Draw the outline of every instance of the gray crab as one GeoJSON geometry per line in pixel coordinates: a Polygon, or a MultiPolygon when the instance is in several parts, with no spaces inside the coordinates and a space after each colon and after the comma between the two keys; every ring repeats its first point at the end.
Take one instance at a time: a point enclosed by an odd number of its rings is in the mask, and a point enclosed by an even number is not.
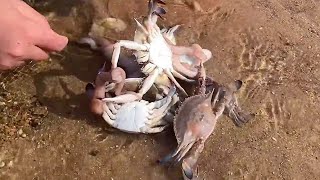
{"type": "Polygon", "coordinates": [[[199,81],[201,84],[195,92],[195,95],[188,98],[182,103],[174,120],[174,130],[178,145],[175,151],[159,161],[161,164],[172,163],[172,162],[177,163],[182,161],[182,171],[184,179],[187,180],[196,179],[198,175],[197,161],[204,147],[205,142],[213,132],[217,121],[224,113],[233,119],[239,124],[244,123],[249,120],[236,113],[238,109],[234,108],[236,104],[234,94],[238,90],[240,89],[242,82],[238,80],[230,84],[226,87],[214,86],[210,93],[206,93],[207,88],[206,84],[207,80],[205,70],[201,62],[200,69],[201,67],[199,81]]]}

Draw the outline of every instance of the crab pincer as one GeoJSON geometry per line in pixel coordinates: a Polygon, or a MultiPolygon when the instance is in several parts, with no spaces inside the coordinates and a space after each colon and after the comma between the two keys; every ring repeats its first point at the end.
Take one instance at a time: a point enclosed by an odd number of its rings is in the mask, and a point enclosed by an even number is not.
{"type": "Polygon", "coordinates": [[[99,71],[97,75],[94,83],[88,83],[85,88],[86,89],[86,93],[90,100],[90,108],[92,112],[98,115],[102,115],[104,102],[103,103],[102,99],[105,98],[106,92],[105,86],[109,83],[112,82],[116,84],[115,91],[116,95],[120,94],[123,88],[126,77],[126,73],[125,72],[122,68],[118,67],[110,70],[111,71],[106,71],[105,63],[102,68],[99,71]]]}

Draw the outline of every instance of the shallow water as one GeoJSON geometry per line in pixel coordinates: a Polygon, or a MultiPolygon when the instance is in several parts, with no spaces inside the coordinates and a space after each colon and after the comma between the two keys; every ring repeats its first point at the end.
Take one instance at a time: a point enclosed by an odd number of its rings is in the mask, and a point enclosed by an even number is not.
{"type": "MultiPolygon", "coordinates": [[[[319,100],[319,33],[319,2],[311,1],[261,1],[257,0],[243,1],[234,0],[226,1],[200,0],[200,4],[206,13],[195,12],[186,6],[178,5],[179,1],[168,1],[166,20],[159,22],[167,26],[184,24],[177,34],[178,44],[186,45],[197,43],[213,52],[214,59],[206,65],[209,74],[218,82],[226,84],[236,79],[241,79],[245,83],[238,95],[241,106],[246,110],[256,114],[256,118],[242,128],[235,127],[231,121],[224,116],[219,121],[214,132],[207,142],[199,162],[200,174],[204,179],[316,179],[320,176],[319,161],[320,130],[318,106],[319,100]]],[[[41,102],[41,106],[47,107],[48,115],[38,117],[42,123],[35,128],[23,123],[20,116],[13,116],[9,128],[16,129],[23,128],[27,134],[26,138],[4,134],[0,154],[0,160],[6,164],[0,171],[0,179],[166,179],[180,179],[180,167],[169,169],[157,165],[156,161],[175,148],[176,144],[171,129],[157,135],[136,135],[122,133],[108,127],[105,122],[89,113],[84,88],[86,83],[92,81],[98,69],[104,61],[103,56],[86,48],[76,46],[71,43],[60,56],[52,56],[52,61],[39,63],[28,76],[22,76],[7,84],[7,90],[16,97],[15,101],[23,104],[27,100],[34,98],[41,102]]],[[[89,30],[92,13],[88,7],[79,5],[78,1],[65,4],[61,1],[51,1],[41,12],[47,15],[53,10],[57,15],[50,14],[50,22],[55,29],[74,40],[85,35],[89,30]]],[[[109,1],[110,14],[125,21],[129,27],[123,32],[110,34],[113,39],[132,39],[135,25],[132,17],[139,18],[146,13],[146,1],[109,1]],[[123,12],[124,7],[129,10],[123,12]]],[[[27,108],[21,111],[29,112],[27,108]]]]}

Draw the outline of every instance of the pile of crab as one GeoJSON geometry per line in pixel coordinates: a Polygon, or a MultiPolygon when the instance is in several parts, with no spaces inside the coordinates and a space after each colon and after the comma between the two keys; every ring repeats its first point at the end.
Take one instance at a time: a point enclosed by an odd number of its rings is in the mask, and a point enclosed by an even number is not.
{"type": "MultiPolygon", "coordinates": [[[[112,49],[111,69],[107,69],[106,64],[100,69],[94,82],[87,84],[86,91],[90,99],[90,108],[92,112],[103,117],[108,124],[115,128],[128,133],[158,133],[173,125],[178,145],[177,149],[171,154],[159,161],[161,164],[182,162],[182,170],[184,179],[194,179],[198,176],[196,163],[206,140],[212,133],[218,118],[224,114],[233,120],[236,125],[240,126],[250,119],[251,115],[243,112],[239,106],[235,94],[240,88],[243,83],[239,80],[235,81],[226,86],[219,84],[206,75],[204,63],[212,58],[211,51],[196,44],[189,46],[177,46],[174,32],[178,29],[179,25],[169,28],[160,29],[156,20],[167,12],[159,4],[166,4],[161,0],[149,0],[149,14],[140,22],[135,19],[137,26],[133,41],[127,40],[120,40],[113,44],[103,47],[102,50],[112,49]],[[135,56],[134,63],[129,63],[132,59],[121,56],[120,51],[121,47],[133,50],[135,56]]],[[[99,42],[92,38],[81,41],[93,44],[99,42]]]]}

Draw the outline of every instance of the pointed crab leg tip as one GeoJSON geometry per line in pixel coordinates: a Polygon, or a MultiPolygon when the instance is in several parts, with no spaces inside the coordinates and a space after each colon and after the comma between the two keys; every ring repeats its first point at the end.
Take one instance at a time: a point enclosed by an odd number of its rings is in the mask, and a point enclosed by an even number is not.
{"type": "Polygon", "coordinates": [[[182,89],[183,96],[184,94],[187,98],[189,96],[187,92],[183,90],[182,89]]]}
{"type": "Polygon", "coordinates": [[[181,170],[183,171],[183,175],[185,180],[192,180],[193,174],[191,171],[181,170]]]}
{"type": "Polygon", "coordinates": [[[213,89],[209,96],[210,101],[211,100],[213,96],[214,92],[215,89],[213,89]]]}
{"type": "Polygon", "coordinates": [[[170,90],[168,94],[168,96],[173,96],[176,92],[176,87],[174,85],[170,90]]]}
{"type": "Polygon", "coordinates": [[[111,100],[108,98],[104,98],[100,100],[104,102],[109,102],[111,100]]]}
{"type": "Polygon", "coordinates": [[[194,173],[193,173],[191,168],[190,167],[190,166],[185,163],[182,163],[182,171],[184,177],[186,177],[184,178],[189,180],[193,179],[194,173]]]}
{"type": "Polygon", "coordinates": [[[165,5],[167,3],[163,0],[158,0],[158,3],[165,5]]]}
{"type": "Polygon", "coordinates": [[[134,19],[135,21],[138,26],[140,26],[140,22],[135,18],[134,19]]]}

